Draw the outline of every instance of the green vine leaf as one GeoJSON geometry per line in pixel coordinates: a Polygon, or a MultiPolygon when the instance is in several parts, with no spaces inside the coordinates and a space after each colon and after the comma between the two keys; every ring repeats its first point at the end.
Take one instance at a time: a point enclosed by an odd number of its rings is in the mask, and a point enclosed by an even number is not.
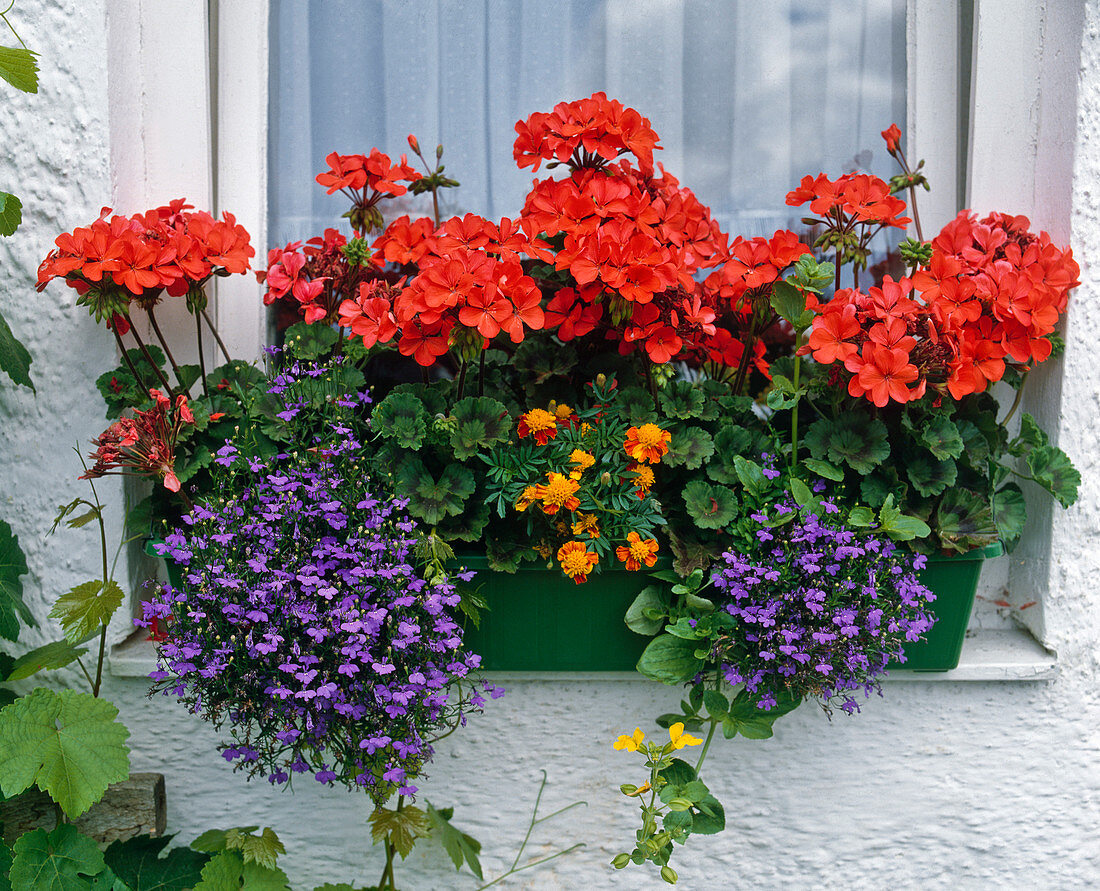
{"type": "Polygon", "coordinates": [[[0,636],[11,641],[17,640],[21,621],[32,628],[37,625],[33,615],[23,600],[23,587],[20,577],[28,571],[27,564],[16,537],[7,522],[0,520],[0,636]]]}
{"type": "Polygon", "coordinates": [[[427,807],[427,814],[430,825],[429,831],[432,838],[440,843],[454,864],[457,871],[461,869],[465,861],[471,871],[480,881],[484,878],[478,855],[481,850],[480,842],[453,826],[450,821],[453,816],[453,808],[436,809],[429,801],[427,807]]]}
{"type": "Polygon", "coordinates": [[[38,93],[38,69],[36,59],[37,53],[23,47],[14,47],[0,46],[0,76],[17,89],[26,93],[34,94],[38,93]]]}
{"type": "Polygon", "coordinates": [[[56,691],[38,688],[0,711],[0,749],[5,755],[0,761],[0,787],[6,796],[16,795],[35,784],[54,799],[71,819],[79,816],[102,796],[108,785],[125,780],[129,772],[128,747],[124,744],[130,732],[116,720],[118,709],[110,703],[89,694],[68,690],[56,691]]]}
{"type": "Polygon", "coordinates": [[[430,825],[426,814],[417,806],[407,805],[400,810],[390,809],[382,807],[376,808],[369,818],[372,839],[376,844],[385,837],[404,860],[410,853],[417,839],[427,836],[430,830],[430,825]]]}
{"type": "Polygon", "coordinates": [[[285,854],[285,847],[271,828],[265,827],[259,836],[254,835],[252,831],[236,828],[228,830],[225,837],[226,850],[236,850],[240,851],[246,863],[255,863],[270,869],[274,869],[279,855],[285,854]]]}
{"type": "Polygon", "coordinates": [[[40,891],[86,891],[93,887],[90,878],[103,872],[106,867],[104,857],[93,840],[83,835],[72,824],[61,824],[51,832],[39,829],[24,833],[15,843],[13,850],[14,856],[9,876],[13,888],[40,891]]]}
{"type": "Polygon", "coordinates": [[[67,666],[87,652],[86,648],[76,646],[67,639],[48,643],[24,654],[15,661],[6,677],[7,681],[23,680],[43,670],[56,670],[67,666]]]}
{"type": "Polygon", "coordinates": [[[60,621],[67,640],[74,643],[83,640],[107,624],[124,599],[124,593],[117,583],[110,579],[105,586],[101,580],[92,580],[77,586],[59,597],[48,616],[60,621]]]}

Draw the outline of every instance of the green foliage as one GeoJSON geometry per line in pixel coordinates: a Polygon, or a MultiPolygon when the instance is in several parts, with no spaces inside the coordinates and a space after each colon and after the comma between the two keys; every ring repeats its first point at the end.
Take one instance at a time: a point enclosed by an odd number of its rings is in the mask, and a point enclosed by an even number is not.
{"type": "Polygon", "coordinates": [[[920,432],[920,442],[938,459],[952,459],[960,457],[964,449],[964,442],[958,427],[945,415],[940,414],[932,417],[920,432]]]}
{"type": "MultiPolygon", "coordinates": [[[[34,391],[34,386],[30,376],[30,366],[32,362],[32,357],[26,348],[14,336],[5,318],[0,314],[0,370],[7,374],[15,384],[24,386],[34,391]]],[[[0,209],[0,224],[3,219],[3,211],[0,209]]]]}
{"type": "Polygon", "coordinates": [[[69,640],[53,641],[32,650],[15,660],[5,679],[9,681],[22,680],[44,670],[56,670],[67,666],[87,652],[86,648],[76,646],[69,640]]]}
{"type": "Polygon", "coordinates": [[[128,775],[128,730],[115,720],[119,711],[109,702],[71,690],[57,691],[39,688],[0,710],[0,750],[6,754],[0,761],[0,788],[8,797],[18,794],[34,784],[53,798],[71,819],[79,816],[101,797],[109,784],[125,780],[128,775]]]}
{"type": "Polygon", "coordinates": [[[467,397],[456,403],[450,418],[452,425],[450,440],[456,459],[465,460],[496,443],[506,441],[511,425],[505,406],[497,400],[487,397],[467,397]]]}
{"type": "Polygon", "coordinates": [[[997,540],[998,532],[990,506],[982,496],[970,490],[958,487],[945,493],[937,508],[936,531],[940,546],[949,551],[961,553],[971,549],[991,544],[997,540]]]}
{"type": "Polygon", "coordinates": [[[956,482],[957,472],[955,461],[950,458],[938,460],[926,455],[913,455],[906,461],[906,470],[908,478],[917,492],[925,496],[939,495],[956,482]]]}
{"type": "Polygon", "coordinates": [[[703,480],[694,479],[685,487],[683,495],[687,511],[698,527],[702,529],[720,529],[730,524],[737,514],[737,501],[732,491],[722,486],[712,485],[703,480]]]}
{"type": "Polygon", "coordinates": [[[48,616],[60,622],[67,640],[73,643],[83,640],[107,623],[124,599],[124,592],[115,581],[92,580],[76,586],[68,592],[58,597],[48,616]]]}
{"type": "Polygon", "coordinates": [[[16,840],[9,879],[12,887],[36,891],[86,891],[92,887],[91,878],[103,872],[106,865],[96,843],[69,824],[63,823],[51,832],[41,829],[35,829],[24,833],[16,840]]]}
{"type": "Polygon", "coordinates": [[[637,664],[637,670],[646,677],[667,684],[677,684],[689,680],[704,667],[704,661],[696,653],[697,648],[695,642],[667,633],[663,633],[654,638],[647,646],[637,664]]]}
{"type": "Polygon", "coordinates": [[[758,705],[759,697],[751,694],[745,690],[741,690],[734,699],[727,713],[722,716],[722,733],[728,739],[739,734],[750,739],[766,739],[772,737],[774,722],[799,706],[803,700],[781,690],[775,694],[778,701],[770,710],[759,709],[758,705]]]}
{"type": "Polygon", "coordinates": [[[0,77],[17,89],[25,93],[36,94],[38,90],[38,68],[35,56],[39,54],[24,47],[14,47],[0,46],[0,77]]]}
{"type": "Polygon", "coordinates": [[[706,398],[702,390],[689,381],[674,381],[659,392],[659,404],[661,409],[666,415],[682,420],[700,417],[704,410],[706,398]]]}
{"type": "Polygon", "coordinates": [[[807,430],[804,442],[815,459],[829,461],[835,464],[844,463],[861,475],[868,474],[889,457],[891,449],[888,439],[888,431],[883,421],[862,414],[850,413],[836,420],[824,418],[815,421],[807,430]]]}
{"type": "Polygon", "coordinates": [[[254,862],[246,861],[239,851],[225,850],[215,855],[202,869],[200,882],[194,886],[194,891],[231,891],[238,888],[244,891],[285,891],[289,887],[287,875],[279,868],[269,868],[254,862]]]}
{"type": "Polygon", "coordinates": [[[457,463],[448,464],[438,479],[434,478],[419,458],[411,457],[397,470],[398,496],[409,498],[409,513],[422,519],[430,525],[436,525],[446,517],[460,515],[464,508],[465,501],[474,491],[475,486],[473,474],[470,470],[457,463]]]}
{"type": "MultiPolygon", "coordinates": [[[[12,236],[22,222],[22,205],[20,199],[12,194],[0,191],[0,236],[12,236]]],[[[9,48],[0,47],[0,55],[9,48]]]]}
{"type": "Polygon", "coordinates": [[[0,636],[11,641],[17,640],[21,621],[29,626],[33,627],[37,624],[31,612],[23,600],[23,587],[20,577],[28,571],[25,558],[19,546],[18,539],[7,522],[0,520],[0,636]]]}
{"type": "Polygon", "coordinates": [[[166,361],[163,353],[156,345],[148,345],[147,350],[155,365],[151,364],[139,348],[127,350],[126,355],[128,362],[124,361],[117,367],[100,375],[95,382],[107,405],[106,418],[119,418],[128,407],[144,410],[152,406],[152,401],[148,394],[149,389],[163,387],[155,369],[163,369],[166,361]],[[137,377],[130,369],[132,365],[137,377]]]}
{"type": "Polygon", "coordinates": [[[339,331],[327,325],[317,324],[308,324],[303,321],[289,326],[284,335],[284,348],[291,357],[306,361],[321,359],[330,355],[339,340],[339,331]]]}
{"type": "Polygon", "coordinates": [[[374,410],[371,417],[372,430],[384,438],[393,439],[401,448],[418,449],[423,441],[427,431],[428,416],[421,401],[411,394],[393,392],[382,401],[374,410]]]}
{"type": "Polygon", "coordinates": [[[1018,485],[1011,483],[1006,485],[994,493],[993,504],[994,521],[1000,537],[1007,551],[1011,552],[1019,540],[1026,524],[1027,512],[1023,494],[1018,485]]]}
{"type": "Polygon", "coordinates": [[[656,635],[663,627],[664,619],[667,614],[667,606],[660,587],[655,585],[649,585],[642,589],[628,609],[625,616],[625,623],[633,631],[641,635],[648,636],[656,635]]]}
{"type": "Polygon", "coordinates": [[[156,838],[146,835],[140,835],[124,841],[116,839],[104,852],[105,863],[121,883],[131,891],[187,891],[195,886],[201,879],[202,869],[211,858],[206,854],[184,847],[173,848],[165,854],[165,850],[175,836],[169,835],[156,838]]]}
{"type": "Polygon", "coordinates": [[[673,431],[670,449],[663,462],[670,467],[682,466],[689,470],[697,470],[715,453],[714,443],[710,434],[702,428],[691,426],[685,426],[673,431]]]}
{"type": "Polygon", "coordinates": [[[450,821],[453,816],[453,808],[436,809],[431,803],[427,801],[427,815],[429,823],[429,833],[432,838],[440,843],[459,871],[465,862],[471,871],[479,880],[483,879],[482,868],[478,858],[481,848],[480,842],[453,826],[450,821]]]}
{"type": "Polygon", "coordinates": [[[259,836],[254,835],[252,830],[234,828],[226,831],[225,842],[226,850],[240,851],[246,863],[256,863],[267,868],[274,868],[279,855],[285,853],[285,847],[272,829],[265,827],[259,836]]]}
{"type": "Polygon", "coordinates": [[[1076,502],[1082,476],[1062,450],[1047,444],[1043,444],[1032,448],[1027,455],[1027,465],[1035,482],[1048,492],[1066,509],[1076,502]]]}

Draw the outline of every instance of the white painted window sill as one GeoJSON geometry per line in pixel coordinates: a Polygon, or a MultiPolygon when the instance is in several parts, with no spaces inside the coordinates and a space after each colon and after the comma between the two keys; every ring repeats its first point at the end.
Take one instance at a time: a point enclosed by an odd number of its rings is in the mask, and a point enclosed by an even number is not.
{"type": "MultiPolygon", "coordinates": [[[[886,678],[886,682],[967,682],[1040,681],[1054,679],[1058,674],[1057,658],[1023,630],[978,630],[966,637],[958,668],[948,671],[934,672],[895,670],[886,678]]],[[[108,668],[113,676],[123,678],[146,678],[156,667],[154,645],[145,638],[145,632],[139,631],[110,650],[108,668]]],[[[639,680],[640,676],[634,672],[489,672],[486,677],[495,681],[604,681],[639,680]]]]}

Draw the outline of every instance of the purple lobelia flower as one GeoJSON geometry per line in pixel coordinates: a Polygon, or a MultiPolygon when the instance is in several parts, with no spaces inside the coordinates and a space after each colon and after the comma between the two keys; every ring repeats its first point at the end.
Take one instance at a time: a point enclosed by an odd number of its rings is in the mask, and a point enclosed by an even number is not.
{"type": "Polygon", "coordinates": [[[307,417],[314,402],[299,384],[316,385],[316,375],[291,368],[278,375],[273,391],[287,407],[301,410],[290,419],[321,430],[311,445],[290,446],[267,460],[245,455],[230,445],[218,452],[218,492],[197,505],[160,548],[163,554],[182,568],[182,586],[167,586],[143,606],[142,626],[155,619],[168,620],[168,639],[159,644],[155,689],[170,693],[230,737],[221,754],[238,767],[282,785],[295,774],[310,773],[320,782],[364,789],[380,804],[394,792],[414,794],[413,780],[433,754],[431,741],[484,703],[477,689],[499,696],[496,690],[471,678],[481,658],[462,649],[462,629],[454,617],[460,598],[448,577],[428,577],[416,558],[417,530],[400,501],[379,494],[362,472],[361,448],[347,419],[359,400],[323,400],[324,424],[307,417]]]}
{"type": "Polygon", "coordinates": [[[936,621],[926,608],[935,595],[918,581],[915,570],[923,568],[926,558],[899,549],[887,538],[845,527],[832,502],[821,500],[821,514],[801,511],[786,496],[772,507],[773,522],[764,511],[753,514],[756,542],[747,552],[726,551],[711,580],[721,594],[721,606],[735,622],[718,651],[726,680],[760,694],[760,708],[775,704],[774,692],[785,691],[796,696],[817,698],[827,707],[837,705],[848,714],[860,709],[855,693],[881,692],[880,680],[892,658],[904,662],[904,644],[918,640],[936,621]]]}

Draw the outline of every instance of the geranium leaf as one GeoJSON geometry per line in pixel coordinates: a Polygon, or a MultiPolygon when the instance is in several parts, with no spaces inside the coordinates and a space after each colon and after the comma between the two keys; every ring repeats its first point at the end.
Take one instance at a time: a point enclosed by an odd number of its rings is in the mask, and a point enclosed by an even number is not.
{"type": "Polygon", "coordinates": [[[646,677],[667,684],[679,684],[689,680],[702,669],[703,664],[695,655],[696,643],[665,633],[654,638],[647,646],[637,664],[637,670],[646,677]]]}
{"type": "Polygon", "coordinates": [[[1009,445],[1009,452],[1015,456],[1023,456],[1028,454],[1032,449],[1048,445],[1049,437],[1039,426],[1034,417],[1027,413],[1023,413],[1019,432],[1009,445]]]}
{"type": "Polygon", "coordinates": [[[673,432],[669,451],[663,462],[670,466],[683,466],[690,470],[696,470],[713,455],[715,450],[713,440],[709,433],[701,428],[688,426],[673,432]]]}
{"type": "Polygon", "coordinates": [[[0,77],[16,88],[26,93],[34,94],[38,92],[38,69],[35,57],[37,53],[23,47],[14,47],[0,46],[0,77]]]}
{"type": "Polygon", "coordinates": [[[981,495],[961,487],[956,487],[945,492],[938,505],[935,526],[940,545],[949,551],[962,552],[994,543],[997,539],[997,528],[989,505],[981,495]]]}
{"type": "MultiPolygon", "coordinates": [[[[9,236],[14,234],[21,222],[22,205],[20,199],[12,194],[0,191],[0,235],[9,236]]],[[[8,48],[0,47],[0,52],[8,48]]]]}
{"type": "Polygon", "coordinates": [[[656,406],[652,395],[645,389],[641,387],[626,387],[620,393],[614,403],[616,411],[631,424],[638,425],[658,420],[656,406]]]}
{"type": "Polygon", "coordinates": [[[1033,448],[1027,457],[1027,463],[1036,482],[1056,498],[1063,507],[1068,507],[1075,503],[1081,481],[1081,475],[1064,452],[1054,446],[1044,445],[1033,448]]]}
{"type": "Polygon", "coordinates": [[[172,848],[165,856],[160,856],[174,836],[170,835],[157,838],[146,835],[139,835],[124,841],[116,839],[104,852],[105,863],[125,885],[134,891],[187,891],[201,881],[202,869],[210,859],[208,855],[183,847],[172,848]]]}
{"type": "Polygon", "coordinates": [[[995,523],[1007,551],[1011,551],[1019,539],[1026,524],[1027,514],[1026,505],[1023,494],[1018,485],[1011,482],[993,494],[993,512],[995,523]]]}
{"type": "Polygon", "coordinates": [[[463,460],[476,454],[479,450],[487,448],[495,443],[502,442],[507,438],[511,424],[505,405],[497,400],[487,397],[466,397],[455,405],[451,418],[453,425],[450,440],[456,458],[463,460]]]}
{"type": "Polygon", "coordinates": [[[688,513],[701,529],[716,529],[725,527],[735,518],[737,510],[737,500],[730,490],[723,487],[711,485],[702,480],[693,480],[684,488],[684,500],[688,513]]]}
{"type": "Polygon", "coordinates": [[[293,357],[308,360],[318,359],[330,353],[339,339],[339,333],[333,328],[327,325],[298,322],[287,328],[284,337],[284,347],[293,357]]]}
{"type": "Polygon", "coordinates": [[[918,493],[926,497],[938,495],[957,482],[957,466],[954,460],[950,458],[939,460],[930,457],[925,453],[910,457],[906,462],[906,474],[918,493]]]}
{"type": "Polygon", "coordinates": [[[93,840],[83,835],[72,824],[62,824],[49,833],[40,828],[23,834],[15,843],[13,850],[14,855],[9,877],[13,888],[41,891],[85,891],[92,887],[90,878],[103,872],[106,867],[104,857],[93,840]]]}
{"type": "Polygon", "coordinates": [[[105,585],[99,580],[92,580],[77,586],[59,597],[48,616],[58,620],[62,626],[67,640],[74,642],[80,641],[107,623],[124,598],[123,590],[112,579],[105,585]]]}
{"type": "Polygon", "coordinates": [[[666,415],[684,420],[698,417],[704,412],[706,396],[700,389],[690,382],[686,381],[674,381],[659,392],[659,403],[662,410],[666,415]]]}
{"type": "Polygon", "coordinates": [[[371,428],[382,436],[394,439],[400,447],[410,449],[419,449],[427,432],[427,413],[422,402],[410,393],[391,393],[373,411],[371,417],[371,428]]]}
{"type": "Polygon", "coordinates": [[[975,424],[965,419],[956,420],[956,427],[963,442],[963,452],[961,457],[972,467],[978,468],[986,461],[990,453],[989,441],[975,424]]]}
{"type": "Polygon", "coordinates": [[[438,810],[428,802],[427,813],[430,824],[430,833],[433,838],[441,843],[457,870],[461,870],[464,862],[468,865],[471,871],[479,880],[483,879],[483,872],[478,858],[481,848],[480,842],[457,829],[450,823],[451,809],[438,810]]]}
{"type": "Polygon", "coordinates": [[[901,501],[908,489],[908,485],[900,481],[895,467],[879,467],[872,473],[862,478],[860,485],[860,493],[862,500],[875,509],[880,508],[888,497],[892,495],[897,503],[901,501]]]}
{"type": "Polygon", "coordinates": [[[27,625],[33,627],[37,625],[33,615],[23,600],[23,587],[20,577],[29,570],[17,539],[7,522],[0,520],[0,636],[13,641],[18,638],[20,620],[27,625]]]}
{"type": "Polygon", "coordinates": [[[0,369],[8,375],[14,383],[25,386],[34,391],[34,386],[29,374],[32,357],[23,344],[13,335],[5,318],[0,313],[0,369]]]}
{"type": "Polygon", "coordinates": [[[46,644],[28,652],[17,659],[12,666],[6,680],[11,681],[21,680],[30,677],[40,671],[60,669],[68,665],[87,652],[86,648],[79,648],[67,639],[46,644]]]}
{"type": "Polygon", "coordinates": [[[72,819],[83,813],[102,796],[108,785],[126,780],[129,768],[128,749],[125,742],[130,732],[116,720],[118,710],[110,702],[71,690],[55,691],[39,687],[0,711],[0,749],[5,755],[0,761],[0,787],[7,796],[18,794],[33,784],[50,795],[72,819]]]}
{"type": "Polygon", "coordinates": [[[962,437],[957,427],[950,419],[943,415],[936,415],[931,418],[921,432],[920,441],[937,459],[958,458],[963,453],[964,445],[962,437]]]}

